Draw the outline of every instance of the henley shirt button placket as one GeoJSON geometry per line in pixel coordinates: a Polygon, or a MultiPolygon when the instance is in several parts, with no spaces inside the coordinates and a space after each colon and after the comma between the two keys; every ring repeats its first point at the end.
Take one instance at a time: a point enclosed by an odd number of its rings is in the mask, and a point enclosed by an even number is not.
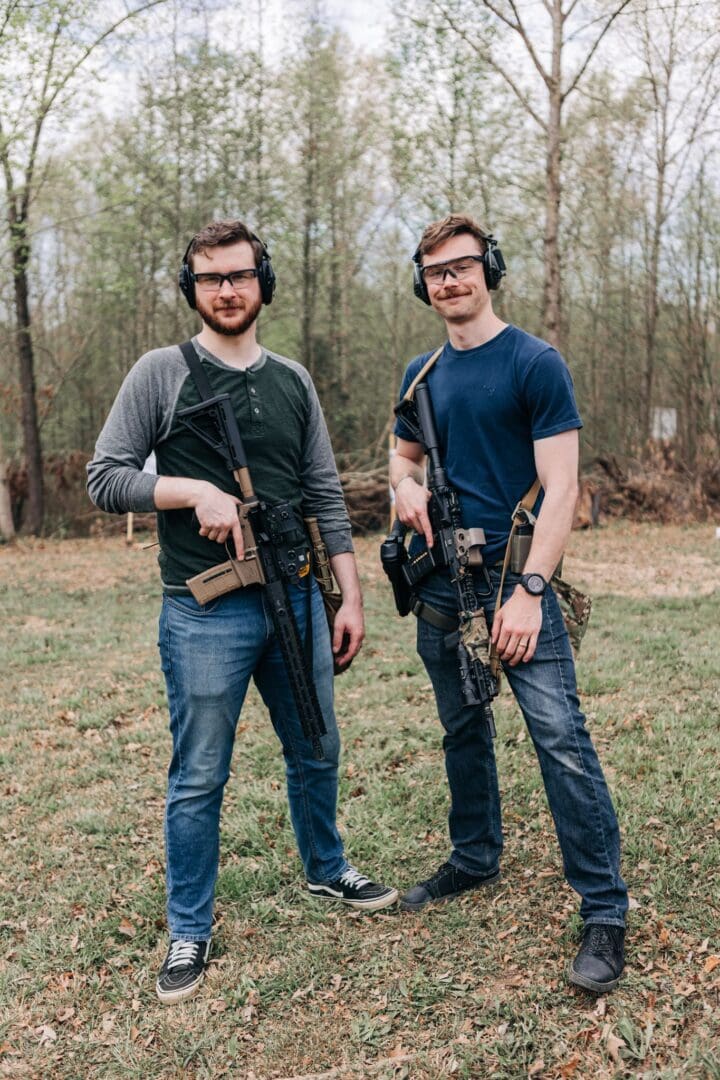
{"type": "Polygon", "coordinates": [[[253,420],[253,425],[262,425],[261,414],[261,408],[258,399],[257,388],[251,384],[248,388],[249,394],[253,403],[251,408],[253,420]]]}

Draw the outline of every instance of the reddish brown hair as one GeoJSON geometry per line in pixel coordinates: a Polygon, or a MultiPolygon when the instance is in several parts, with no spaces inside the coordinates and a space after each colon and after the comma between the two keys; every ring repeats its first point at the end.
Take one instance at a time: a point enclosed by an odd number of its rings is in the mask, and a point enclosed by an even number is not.
{"type": "Polygon", "coordinates": [[[479,241],[483,255],[487,249],[487,231],[474,219],[468,215],[452,214],[438,221],[432,223],[425,228],[414,256],[416,262],[421,263],[423,256],[429,254],[448,239],[457,235],[469,234],[479,241]]]}

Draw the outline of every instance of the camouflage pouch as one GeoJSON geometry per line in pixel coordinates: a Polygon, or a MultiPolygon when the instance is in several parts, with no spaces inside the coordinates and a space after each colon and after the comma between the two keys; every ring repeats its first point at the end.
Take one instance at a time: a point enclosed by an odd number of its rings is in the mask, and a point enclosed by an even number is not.
{"type": "Polygon", "coordinates": [[[461,639],[472,659],[484,665],[488,665],[490,661],[491,644],[489,631],[484,610],[481,607],[478,611],[474,612],[467,618],[461,618],[460,625],[461,639]]]}
{"type": "Polygon", "coordinates": [[[588,595],[584,594],[555,574],[551,583],[558,600],[574,654],[578,653],[589,622],[592,606],[592,598],[588,595]]]}

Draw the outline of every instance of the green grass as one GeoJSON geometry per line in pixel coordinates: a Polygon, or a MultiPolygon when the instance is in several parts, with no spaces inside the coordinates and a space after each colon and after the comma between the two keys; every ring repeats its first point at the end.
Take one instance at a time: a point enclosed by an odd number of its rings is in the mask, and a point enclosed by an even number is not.
{"type": "MultiPolygon", "coordinates": [[[[577,899],[566,884],[531,742],[507,690],[496,703],[497,749],[506,841],[502,882],[495,890],[410,917],[387,911],[371,917],[314,906],[307,898],[287,816],[281,755],[256,693],[244,709],[225,801],[213,964],[202,993],[180,1008],[164,1009],[154,997],[154,978],[165,951],[162,821],[169,739],[155,639],[158,598],[153,556],[108,540],[47,543],[3,550],[3,700],[0,721],[3,856],[0,879],[0,1075],[45,1078],[283,1078],[303,1076],[405,1078],[635,1077],[651,1080],[720,1077],[720,958],[719,653],[720,591],[699,597],[622,596],[611,582],[599,590],[577,672],[583,704],[613,790],[624,836],[624,870],[632,895],[627,974],[618,991],[599,1002],[563,980],[578,934],[577,899]]],[[[407,888],[445,857],[447,800],[439,732],[431,689],[414,649],[414,624],[396,617],[370,541],[359,544],[366,587],[367,642],[351,671],[336,682],[337,711],[344,739],[339,820],[352,861],[383,879],[407,888]]],[[[581,557],[604,558],[625,535],[620,527],[573,539],[581,557]]],[[[662,529],[632,530],[633,542],[646,559],[671,562],[662,529]]],[[[703,538],[690,530],[690,548],[703,551],[703,538]]]]}

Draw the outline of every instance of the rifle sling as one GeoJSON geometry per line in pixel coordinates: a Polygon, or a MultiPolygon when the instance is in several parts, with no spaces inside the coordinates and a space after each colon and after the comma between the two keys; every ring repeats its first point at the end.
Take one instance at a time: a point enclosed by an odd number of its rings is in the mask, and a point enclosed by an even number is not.
{"type": "Polygon", "coordinates": [[[444,345],[436,350],[430,357],[417,375],[412,381],[407,390],[404,396],[404,400],[411,400],[413,399],[416,386],[420,383],[439,358],[444,349],[444,345]]]}
{"type": "Polygon", "coordinates": [[[205,401],[215,396],[214,392],[192,341],[192,339],[183,343],[179,346],[201,400],[205,401]]]}

